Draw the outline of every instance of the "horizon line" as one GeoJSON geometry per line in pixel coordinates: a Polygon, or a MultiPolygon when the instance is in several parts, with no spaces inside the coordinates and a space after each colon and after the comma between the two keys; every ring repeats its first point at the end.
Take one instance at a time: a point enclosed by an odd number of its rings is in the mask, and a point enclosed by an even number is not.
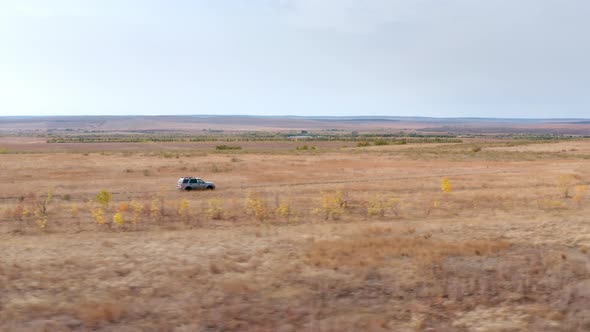
{"type": "Polygon", "coordinates": [[[410,119],[414,118],[423,119],[447,119],[502,120],[586,120],[590,120],[590,118],[584,118],[578,117],[574,118],[566,117],[562,118],[550,117],[503,117],[457,116],[448,116],[444,117],[430,116],[414,116],[406,115],[402,116],[394,115],[267,115],[245,114],[157,114],[144,114],[140,115],[136,114],[107,114],[101,115],[87,114],[81,115],[0,115],[0,118],[54,118],[77,117],[247,117],[270,118],[332,118],[336,119],[341,118],[403,118],[410,119]]]}

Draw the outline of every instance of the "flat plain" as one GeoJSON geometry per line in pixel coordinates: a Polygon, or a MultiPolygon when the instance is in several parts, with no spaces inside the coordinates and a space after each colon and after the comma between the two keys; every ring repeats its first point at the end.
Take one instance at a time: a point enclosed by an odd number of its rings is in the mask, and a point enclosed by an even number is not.
{"type": "Polygon", "coordinates": [[[46,143],[46,139],[32,136],[2,137],[0,143],[0,221],[0,331],[586,331],[590,329],[590,200],[586,192],[590,176],[590,140],[584,139],[537,141],[477,137],[450,143],[438,142],[364,146],[347,140],[313,141],[300,140],[235,142],[241,149],[215,149],[219,142],[119,143],[46,143]],[[178,192],[175,187],[180,176],[197,176],[216,183],[215,191],[178,192]]]}

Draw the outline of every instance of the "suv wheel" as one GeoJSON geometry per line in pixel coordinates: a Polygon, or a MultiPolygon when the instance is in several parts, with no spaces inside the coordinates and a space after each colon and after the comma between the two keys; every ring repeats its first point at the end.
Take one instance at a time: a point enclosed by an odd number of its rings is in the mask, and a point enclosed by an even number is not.
{"type": "Polygon", "coordinates": [[[192,187],[186,187],[185,190],[187,191],[191,191],[192,189],[192,187]]]}

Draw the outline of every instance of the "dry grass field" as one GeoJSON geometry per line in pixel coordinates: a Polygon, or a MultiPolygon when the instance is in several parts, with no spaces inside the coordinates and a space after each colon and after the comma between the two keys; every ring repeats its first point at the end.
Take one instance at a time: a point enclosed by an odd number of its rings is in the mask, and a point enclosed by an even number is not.
{"type": "Polygon", "coordinates": [[[295,150],[302,142],[244,143],[241,151],[215,151],[215,144],[195,143],[46,144],[34,138],[2,138],[8,153],[0,154],[0,331],[563,331],[590,331],[590,192],[590,140],[533,142],[468,140],[452,144],[417,144],[359,147],[349,142],[314,142],[315,149],[295,150]],[[174,187],[179,176],[198,176],[216,183],[216,191],[178,192],[174,187]]]}

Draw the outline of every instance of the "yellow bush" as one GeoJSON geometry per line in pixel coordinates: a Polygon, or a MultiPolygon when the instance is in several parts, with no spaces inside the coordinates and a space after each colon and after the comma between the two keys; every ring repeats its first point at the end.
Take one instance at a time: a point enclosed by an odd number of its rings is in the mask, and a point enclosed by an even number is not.
{"type": "Polygon", "coordinates": [[[20,213],[23,218],[26,218],[31,215],[31,213],[27,208],[22,206],[18,206],[18,207],[22,207],[23,208],[19,211],[21,211],[20,213]]]}
{"type": "Polygon", "coordinates": [[[38,227],[43,230],[45,230],[47,225],[48,218],[47,214],[45,214],[40,211],[35,211],[34,216],[35,214],[35,222],[38,227]]]}
{"type": "Polygon", "coordinates": [[[399,204],[399,200],[395,198],[385,198],[381,196],[377,195],[370,199],[367,206],[367,216],[379,216],[384,217],[387,210],[392,210],[397,217],[398,214],[398,210],[397,208],[399,204]]]}
{"type": "Polygon", "coordinates": [[[333,220],[337,220],[345,213],[346,205],[347,204],[343,197],[343,193],[340,191],[336,191],[332,192],[321,192],[321,205],[319,209],[317,209],[318,212],[324,215],[324,219],[327,220],[331,218],[333,220]]]}
{"type": "Polygon", "coordinates": [[[40,229],[45,230],[48,220],[48,205],[52,202],[54,194],[54,188],[48,188],[47,195],[43,198],[34,193],[29,194],[26,198],[27,201],[29,201],[30,205],[28,209],[23,207],[20,210],[23,219],[31,216],[34,218],[36,224],[40,229]]]}
{"type": "Polygon", "coordinates": [[[452,192],[452,185],[448,177],[444,177],[441,181],[441,189],[444,193],[448,193],[452,192]]]}
{"type": "Polygon", "coordinates": [[[267,218],[269,213],[267,203],[263,198],[256,194],[249,192],[246,196],[245,204],[246,214],[254,216],[257,220],[262,221],[267,218]]]}
{"type": "Polygon", "coordinates": [[[109,192],[105,190],[101,190],[96,196],[96,199],[99,204],[104,208],[107,208],[111,200],[112,196],[113,195],[109,192]]]}
{"type": "Polygon", "coordinates": [[[276,207],[275,213],[278,218],[287,219],[292,215],[292,209],[290,203],[287,201],[282,201],[277,208],[276,207]]]}
{"type": "Polygon", "coordinates": [[[190,217],[190,206],[189,202],[186,198],[184,199],[183,199],[179,202],[177,212],[180,217],[186,220],[187,219],[190,217]]]}
{"type": "Polygon", "coordinates": [[[99,225],[103,225],[107,223],[106,222],[103,208],[101,207],[97,207],[92,209],[91,213],[93,217],[99,225]]]}
{"type": "Polygon", "coordinates": [[[367,208],[367,212],[368,216],[379,216],[383,217],[385,215],[386,205],[384,201],[381,197],[374,197],[369,200],[367,208]]]}
{"type": "Polygon", "coordinates": [[[150,215],[152,219],[156,221],[160,221],[162,216],[159,202],[156,200],[152,200],[150,206],[150,215]]]}
{"type": "Polygon", "coordinates": [[[125,202],[122,202],[119,204],[118,211],[123,212],[127,212],[129,209],[129,203],[125,202]]]}
{"type": "Polygon", "coordinates": [[[123,213],[120,211],[118,211],[113,217],[113,223],[114,223],[120,226],[124,225],[125,221],[123,213]]]}
{"type": "Polygon", "coordinates": [[[209,200],[208,201],[208,207],[206,211],[207,215],[210,219],[223,219],[224,211],[224,202],[222,199],[218,198],[214,198],[209,200]]]}
{"type": "Polygon", "coordinates": [[[140,220],[141,216],[143,212],[143,205],[140,203],[136,201],[131,201],[130,206],[132,208],[133,212],[132,220],[130,221],[134,224],[137,224],[140,220]]]}

